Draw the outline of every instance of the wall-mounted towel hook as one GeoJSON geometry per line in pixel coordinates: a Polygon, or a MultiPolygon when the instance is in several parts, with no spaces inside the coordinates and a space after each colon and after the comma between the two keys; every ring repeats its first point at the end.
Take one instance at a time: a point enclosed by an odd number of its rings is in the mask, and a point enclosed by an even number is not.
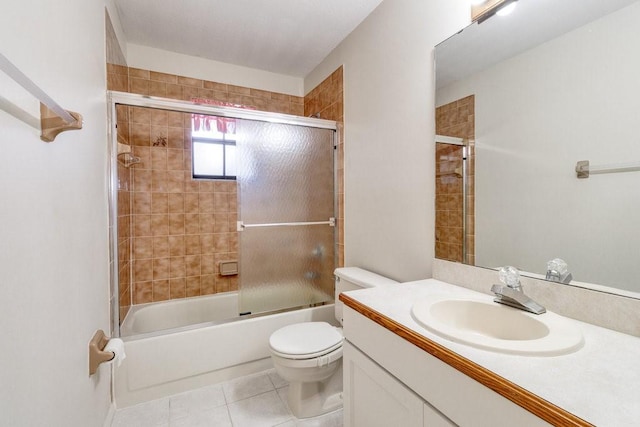
{"type": "Polygon", "coordinates": [[[115,352],[108,351],[104,351],[109,339],[102,330],[97,330],[94,335],[89,344],[89,375],[94,375],[97,371],[98,367],[101,363],[113,360],[116,356],[115,352]]]}

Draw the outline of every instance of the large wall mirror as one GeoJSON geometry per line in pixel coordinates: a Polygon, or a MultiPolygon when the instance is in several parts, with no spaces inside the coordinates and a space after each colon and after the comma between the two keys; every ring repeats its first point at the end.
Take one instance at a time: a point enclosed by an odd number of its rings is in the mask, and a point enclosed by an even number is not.
{"type": "Polygon", "coordinates": [[[443,135],[437,149],[437,191],[452,191],[448,194],[437,193],[436,209],[443,208],[446,214],[437,217],[436,256],[487,268],[514,265],[527,275],[544,279],[549,259],[560,258],[565,260],[573,277],[572,284],[640,298],[640,167],[640,143],[640,0],[519,0],[513,13],[507,16],[494,16],[479,24],[473,24],[436,47],[436,81],[437,133],[443,135]],[[598,174],[580,180],[575,172],[577,161],[588,160],[592,169],[614,169],[623,165],[629,170],[598,174]],[[446,243],[443,229],[464,229],[446,243]],[[467,148],[464,160],[458,159],[456,146],[467,148]],[[464,202],[461,215],[453,205],[464,202]],[[465,252],[456,256],[454,249],[463,246],[465,252]]]}

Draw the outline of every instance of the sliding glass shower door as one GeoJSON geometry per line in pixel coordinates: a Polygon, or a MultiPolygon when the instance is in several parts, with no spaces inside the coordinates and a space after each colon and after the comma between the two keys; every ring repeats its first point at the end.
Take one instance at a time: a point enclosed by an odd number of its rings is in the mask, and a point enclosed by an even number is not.
{"type": "Polygon", "coordinates": [[[239,304],[240,313],[260,313],[315,304],[333,299],[334,239],[334,143],[335,131],[292,125],[238,119],[236,136],[238,194],[240,271],[239,304]]]}

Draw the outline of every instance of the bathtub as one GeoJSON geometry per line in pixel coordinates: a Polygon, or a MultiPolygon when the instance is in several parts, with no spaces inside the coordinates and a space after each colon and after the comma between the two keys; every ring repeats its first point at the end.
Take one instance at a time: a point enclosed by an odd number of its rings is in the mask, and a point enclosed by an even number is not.
{"type": "MultiPolygon", "coordinates": [[[[181,328],[204,323],[228,321],[239,317],[238,301],[239,297],[238,292],[226,292],[210,295],[137,305],[131,307],[120,328],[120,335],[124,337],[150,333],[158,331],[181,328]]],[[[258,312],[265,311],[274,311],[298,305],[313,305],[313,302],[330,299],[326,294],[317,289],[309,287],[301,287],[294,283],[266,284],[262,286],[260,292],[245,292],[243,299],[244,303],[258,312]]]]}
{"type": "Polygon", "coordinates": [[[277,329],[290,324],[308,321],[325,321],[336,325],[333,304],[260,316],[239,318],[232,322],[227,318],[237,316],[237,305],[230,301],[238,297],[234,291],[224,294],[134,307],[123,323],[130,335],[122,334],[127,357],[119,367],[113,367],[115,404],[119,408],[124,407],[261,371],[272,367],[268,343],[269,336],[277,329]],[[201,314],[207,312],[206,307],[220,306],[224,298],[230,299],[223,304],[233,310],[232,316],[219,314],[227,320],[217,321],[207,316],[204,324],[183,326],[202,319],[201,314]],[[162,332],[146,333],[158,327],[162,329],[177,328],[162,332]],[[153,321],[158,321],[161,325],[154,325],[153,321]],[[166,318],[173,318],[169,323],[166,318]]]}
{"type": "Polygon", "coordinates": [[[226,292],[212,295],[137,305],[131,307],[120,328],[120,333],[122,337],[149,333],[157,331],[177,328],[209,322],[218,322],[238,317],[238,292],[226,292]]]}

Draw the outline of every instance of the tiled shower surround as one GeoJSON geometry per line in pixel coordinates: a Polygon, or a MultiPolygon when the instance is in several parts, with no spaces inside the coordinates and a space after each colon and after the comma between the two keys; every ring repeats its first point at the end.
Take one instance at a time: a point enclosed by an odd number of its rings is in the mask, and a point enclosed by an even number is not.
{"type": "Polygon", "coordinates": [[[108,89],[113,90],[187,101],[197,98],[202,98],[250,106],[263,111],[297,115],[304,115],[304,98],[261,90],[163,73],[140,69],[108,64],[107,69],[108,89]]]}
{"type": "Polygon", "coordinates": [[[130,138],[134,155],[140,158],[141,162],[132,168],[133,176],[133,201],[132,205],[133,233],[133,304],[210,294],[237,289],[237,276],[222,276],[218,274],[217,263],[224,260],[237,260],[238,235],[235,229],[237,220],[236,185],[235,181],[218,181],[194,180],[191,176],[191,114],[130,107],[130,138]]]}
{"type": "MultiPolygon", "coordinates": [[[[191,176],[191,114],[119,106],[118,111],[118,141],[132,146],[133,154],[142,160],[128,169],[119,164],[118,217],[122,229],[118,239],[120,275],[120,303],[122,320],[130,305],[209,294],[238,289],[238,276],[221,276],[218,272],[218,261],[238,259],[237,206],[236,182],[220,180],[194,180],[191,176]]],[[[116,65],[107,64],[108,89],[113,90],[183,100],[202,98],[251,106],[264,111],[306,116],[317,113],[324,119],[342,121],[342,68],[338,69],[305,98],[116,65]],[[314,109],[308,114],[306,108],[314,109]]],[[[338,176],[338,190],[340,197],[338,219],[339,265],[343,264],[343,138],[340,137],[338,176]]]]}
{"type": "Polygon", "coordinates": [[[462,152],[462,147],[449,144],[436,143],[436,233],[435,254],[437,258],[446,260],[463,262],[463,221],[466,221],[467,245],[467,263],[474,265],[475,241],[474,226],[475,222],[474,207],[474,199],[475,179],[474,172],[475,154],[473,141],[475,137],[474,114],[474,96],[472,95],[436,108],[436,134],[441,135],[463,138],[469,141],[469,156],[467,162],[467,214],[463,219],[462,152]]]}

